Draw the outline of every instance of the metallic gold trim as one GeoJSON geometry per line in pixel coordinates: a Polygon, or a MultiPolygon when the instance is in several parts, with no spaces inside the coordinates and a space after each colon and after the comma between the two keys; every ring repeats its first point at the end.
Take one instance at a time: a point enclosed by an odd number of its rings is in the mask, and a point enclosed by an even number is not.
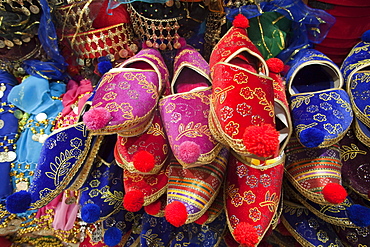
{"type": "Polygon", "coordinates": [[[89,154],[85,162],[84,161],[84,166],[79,174],[76,178],[72,185],[67,189],[71,190],[76,191],[80,189],[86,181],[90,171],[98,152],[102,142],[104,138],[104,136],[98,136],[95,141],[89,152],[89,154]]]}

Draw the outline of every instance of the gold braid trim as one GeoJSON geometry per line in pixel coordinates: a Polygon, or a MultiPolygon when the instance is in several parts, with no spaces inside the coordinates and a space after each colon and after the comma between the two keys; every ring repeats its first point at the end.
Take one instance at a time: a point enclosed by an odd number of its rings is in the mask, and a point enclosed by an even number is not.
{"type": "Polygon", "coordinates": [[[294,178],[285,168],[285,175],[286,177],[299,192],[304,196],[314,202],[323,205],[332,205],[331,203],[327,202],[324,198],[322,194],[315,193],[307,190],[302,187],[294,178]]]}
{"type": "Polygon", "coordinates": [[[80,173],[78,174],[73,183],[68,189],[74,191],[76,191],[80,189],[85,182],[88,176],[94,161],[96,157],[99,150],[101,144],[104,138],[104,136],[98,136],[96,141],[94,143],[90,150],[86,160],[83,165],[83,167],[80,173]]]}
{"type": "Polygon", "coordinates": [[[282,214],[281,220],[283,224],[286,228],[296,240],[296,241],[304,247],[315,247],[317,246],[313,245],[310,243],[305,239],[297,232],[292,227],[286,220],[282,214]]]}
{"type": "Polygon", "coordinates": [[[350,219],[337,218],[332,216],[327,215],[321,212],[315,208],[313,207],[304,199],[290,188],[287,184],[284,184],[284,188],[288,193],[288,194],[292,196],[305,206],[308,209],[318,217],[323,220],[331,224],[339,226],[343,226],[349,228],[359,228],[351,222],[350,219]]]}

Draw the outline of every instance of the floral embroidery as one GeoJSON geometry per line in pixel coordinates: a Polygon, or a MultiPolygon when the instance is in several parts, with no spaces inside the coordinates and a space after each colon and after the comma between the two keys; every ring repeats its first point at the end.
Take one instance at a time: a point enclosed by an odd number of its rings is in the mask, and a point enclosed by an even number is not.
{"type": "Polygon", "coordinates": [[[79,138],[76,137],[74,138],[70,141],[70,145],[75,148],[77,148],[81,146],[82,146],[82,140],[79,138]]]}
{"type": "Polygon", "coordinates": [[[322,102],[324,103],[320,103],[320,108],[326,111],[332,110],[332,105],[331,104],[327,102],[322,102]]]}
{"type": "Polygon", "coordinates": [[[96,179],[91,181],[90,180],[89,186],[90,184],[90,187],[94,188],[99,186],[100,185],[100,181],[96,179]]]}
{"type": "Polygon", "coordinates": [[[358,241],[358,237],[357,236],[354,232],[349,232],[351,233],[348,233],[346,237],[349,242],[356,243],[358,241]]]}
{"type": "Polygon", "coordinates": [[[317,114],[313,116],[313,119],[317,121],[322,122],[327,121],[326,116],[322,114],[318,113],[317,114]]]}
{"type": "Polygon", "coordinates": [[[256,176],[252,175],[251,176],[247,176],[246,180],[246,184],[250,186],[252,188],[256,187],[258,183],[258,180],[256,176]]]}
{"type": "Polygon", "coordinates": [[[332,112],[334,116],[338,118],[339,119],[344,119],[344,115],[339,111],[337,110],[333,110],[333,112],[332,112]]]}
{"type": "Polygon", "coordinates": [[[366,227],[362,227],[360,228],[355,228],[358,234],[365,238],[369,233],[369,229],[366,227]]]}
{"type": "Polygon", "coordinates": [[[321,100],[327,101],[331,99],[330,95],[326,93],[322,93],[324,94],[320,94],[319,97],[321,100]]]}
{"type": "Polygon", "coordinates": [[[262,226],[260,225],[254,226],[255,230],[256,228],[256,233],[261,236],[263,232],[262,226]]]}
{"type": "Polygon", "coordinates": [[[123,82],[119,82],[118,87],[119,85],[119,88],[123,90],[127,90],[130,89],[130,84],[126,81],[121,81],[123,82]]]}
{"type": "Polygon", "coordinates": [[[130,80],[131,81],[135,79],[135,75],[133,73],[129,72],[125,73],[124,72],[123,76],[126,80],[130,80]]]}
{"type": "Polygon", "coordinates": [[[316,219],[312,218],[311,217],[308,221],[308,224],[310,228],[317,229],[319,226],[319,224],[316,219]]]}
{"type": "Polygon", "coordinates": [[[128,96],[132,99],[138,99],[139,97],[139,95],[136,90],[129,90],[128,92],[128,96]]]}
{"type": "Polygon", "coordinates": [[[249,191],[245,191],[244,194],[244,201],[248,204],[254,203],[256,198],[256,196],[250,189],[249,191]]]}
{"type": "Polygon", "coordinates": [[[236,112],[240,114],[240,115],[244,117],[250,115],[252,111],[252,107],[244,102],[242,103],[237,105],[236,110],[236,112]]]}
{"type": "Polygon", "coordinates": [[[103,100],[108,101],[113,100],[117,97],[117,93],[111,91],[107,93],[102,97],[103,100]]]}
{"type": "Polygon", "coordinates": [[[108,83],[107,85],[106,83],[106,87],[105,85],[104,91],[111,91],[115,89],[116,85],[115,83],[108,83]]]}
{"type": "Polygon", "coordinates": [[[258,126],[262,124],[262,122],[263,124],[265,120],[259,115],[255,115],[253,116],[252,117],[251,124],[254,125],[258,125],[258,126]]]}
{"type": "Polygon", "coordinates": [[[248,76],[242,72],[239,73],[234,75],[233,81],[234,81],[239,84],[246,83],[248,82],[248,76]]]}
{"type": "Polygon", "coordinates": [[[232,136],[234,136],[238,134],[239,132],[239,126],[240,126],[239,124],[234,122],[235,121],[230,121],[225,127],[226,133],[232,136]]]}
{"type": "Polygon", "coordinates": [[[173,103],[169,103],[165,108],[165,112],[168,113],[170,113],[174,111],[176,107],[177,106],[173,103]]]}
{"type": "Polygon", "coordinates": [[[260,183],[265,187],[267,187],[271,185],[271,178],[268,174],[264,174],[260,176],[260,183]]]}
{"type": "Polygon", "coordinates": [[[249,99],[253,99],[254,97],[254,91],[249,88],[251,87],[244,87],[246,88],[241,88],[240,93],[241,96],[247,100],[249,99]]]}
{"type": "Polygon", "coordinates": [[[306,110],[306,111],[310,113],[314,113],[318,111],[319,111],[318,106],[316,105],[311,105],[307,107],[306,110]]]}
{"type": "Polygon", "coordinates": [[[341,133],[343,131],[342,127],[339,123],[334,126],[332,124],[328,123],[324,124],[324,129],[328,131],[330,134],[341,133]]]}
{"type": "Polygon", "coordinates": [[[238,167],[237,165],[236,173],[239,178],[241,178],[245,176],[247,176],[248,171],[245,165],[239,165],[238,167]]]}
{"type": "Polygon", "coordinates": [[[221,120],[225,122],[227,121],[227,119],[232,117],[233,115],[233,109],[227,106],[225,106],[220,110],[221,114],[221,120]]]}
{"type": "Polygon", "coordinates": [[[171,121],[172,123],[176,123],[181,120],[182,117],[180,113],[176,112],[173,112],[171,116],[171,121]]]}
{"type": "Polygon", "coordinates": [[[263,88],[256,88],[254,92],[254,93],[257,97],[258,99],[263,100],[266,98],[266,93],[261,89],[263,88]]]}
{"type": "Polygon", "coordinates": [[[230,218],[230,220],[229,220],[232,227],[234,228],[239,224],[240,220],[234,215],[233,214],[230,218]]]}
{"type": "Polygon", "coordinates": [[[115,102],[111,102],[109,103],[104,107],[110,112],[117,112],[119,110],[120,106],[115,102]]]}
{"type": "Polygon", "coordinates": [[[123,113],[122,117],[126,118],[127,119],[133,119],[133,112],[132,114],[133,107],[128,103],[122,103],[120,106],[123,113]]]}
{"type": "Polygon", "coordinates": [[[249,209],[249,218],[253,220],[255,222],[261,219],[261,213],[257,207],[252,207],[254,208],[249,209]]]}
{"type": "Polygon", "coordinates": [[[239,193],[237,193],[232,197],[231,202],[235,207],[239,207],[239,206],[243,205],[243,198],[241,197],[239,193]]]}
{"type": "Polygon", "coordinates": [[[319,233],[318,231],[317,236],[318,240],[324,243],[326,243],[329,239],[329,238],[326,232],[322,230],[319,230],[319,233]]]}

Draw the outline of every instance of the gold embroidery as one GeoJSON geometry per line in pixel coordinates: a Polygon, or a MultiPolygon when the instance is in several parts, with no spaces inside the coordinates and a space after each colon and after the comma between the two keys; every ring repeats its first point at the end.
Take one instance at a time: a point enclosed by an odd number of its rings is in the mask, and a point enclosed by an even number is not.
{"type": "Polygon", "coordinates": [[[223,89],[219,88],[219,87],[214,89],[212,100],[212,102],[215,102],[219,97],[219,103],[222,104],[223,104],[227,97],[227,92],[232,90],[236,87],[231,85],[223,89]]]}
{"type": "Polygon", "coordinates": [[[310,102],[310,98],[314,96],[314,94],[310,94],[308,95],[303,95],[294,97],[291,102],[291,110],[295,109],[293,108],[297,108],[300,107],[304,102],[307,106],[310,102]]]}
{"type": "Polygon", "coordinates": [[[267,206],[270,212],[274,212],[276,209],[279,203],[279,199],[280,200],[276,194],[277,193],[273,193],[270,197],[270,191],[267,191],[265,195],[265,201],[258,204],[262,207],[267,206]]]}
{"type": "Polygon", "coordinates": [[[361,150],[353,143],[351,143],[351,147],[344,145],[342,146],[340,151],[341,155],[341,158],[345,161],[349,160],[347,159],[352,159],[356,158],[357,154],[361,154],[366,155],[367,153],[366,151],[362,150],[361,150]]]}
{"type": "Polygon", "coordinates": [[[212,137],[207,125],[203,125],[203,127],[201,123],[198,123],[194,125],[194,122],[192,121],[185,126],[181,123],[178,128],[179,134],[175,139],[177,141],[181,139],[184,136],[192,138],[200,137],[204,134],[210,138],[211,139],[212,137]]]}

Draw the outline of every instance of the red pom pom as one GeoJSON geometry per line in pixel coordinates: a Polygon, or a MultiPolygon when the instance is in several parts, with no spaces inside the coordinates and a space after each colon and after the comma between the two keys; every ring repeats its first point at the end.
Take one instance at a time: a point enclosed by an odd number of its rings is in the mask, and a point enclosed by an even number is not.
{"type": "Polygon", "coordinates": [[[166,206],[165,211],[165,216],[166,220],[174,226],[177,227],[184,225],[188,217],[188,214],[186,208],[184,204],[178,201],[174,201],[166,206]]]}
{"type": "Polygon", "coordinates": [[[150,215],[154,216],[158,214],[160,212],[162,205],[161,201],[159,200],[156,201],[144,207],[145,212],[150,215]]]}
{"type": "Polygon", "coordinates": [[[271,72],[275,73],[279,73],[283,71],[284,69],[284,64],[281,59],[275,58],[271,58],[266,61],[268,67],[271,72]]]}
{"type": "Polygon", "coordinates": [[[203,214],[200,218],[195,221],[196,224],[202,225],[207,221],[209,217],[208,218],[208,214],[207,212],[203,214]]]}
{"type": "Polygon", "coordinates": [[[344,187],[336,183],[329,183],[323,188],[322,193],[326,201],[333,204],[339,204],[343,202],[346,198],[347,196],[347,192],[344,187]]]}
{"type": "Polygon", "coordinates": [[[123,205],[126,210],[131,212],[135,212],[139,211],[142,207],[144,203],[144,195],[142,191],[138,190],[133,190],[126,193],[123,199],[123,205]]]}
{"type": "Polygon", "coordinates": [[[258,235],[255,228],[251,225],[245,222],[242,222],[238,224],[234,230],[233,234],[236,241],[242,245],[248,247],[254,247],[258,244],[259,240],[258,235]]]}
{"type": "Polygon", "coordinates": [[[148,172],[152,170],[154,168],[155,164],[155,159],[153,155],[147,151],[143,150],[136,152],[133,156],[133,164],[136,169],[141,172],[148,172]]]}
{"type": "Polygon", "coordinates": [[[243,142],[247,150],[247,151],[260,157],[270,157],[276,154],[279,146],[279,133],[272,125],[268,124],[264,124],[260,126],[250,126],[246,128],[243,137],[243,142]]]}
{"type": "Polygon", "coordinates": [[[109,112],[103,107],[95,107],[97,108],[93,108],[86,112],[83,116],[83,120],[86,125],[88,129],[93,130],[97,130],[102,128],[106,126],[110,120],[111,118],[111,116],[109,112]]]}
{"type": "Polygon", "coordinates": [[[242,28],[245,29],[249,27],[249,21],[244,15],[240,14],[236,15],[233,21],[233,26],[238,28],[242,28]]]}
{"type": "Polygon", "coordinates": [[[179,159],[180,159],[184,162],[190,164],[196,162],[200,155],[201,149],[199,145],[194,142],[190,141],[184,141],[186,142],[182,142],[179,146],[178,152],[179,154],[179,159]]]}

